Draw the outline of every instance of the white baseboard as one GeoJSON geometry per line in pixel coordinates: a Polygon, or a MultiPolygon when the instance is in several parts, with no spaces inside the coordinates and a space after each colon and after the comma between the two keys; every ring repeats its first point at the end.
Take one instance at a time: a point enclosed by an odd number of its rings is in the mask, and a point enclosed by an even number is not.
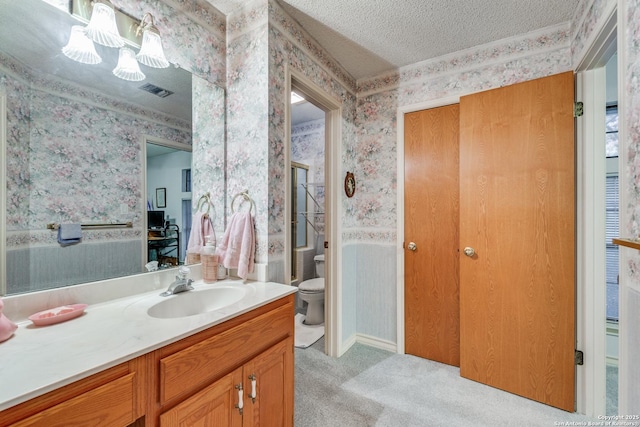
{"type": "Polygon", "coordinates": [[[336,357],[340,357],[348,351],[357,341],[357,335],[355,334],[353,335],[352,335],[345,341],[341,344],[338,350],[338,356],[336,357]]]}
{"type": "Polygon", "coordinates": [[[389,341],[363,334],[356,334],[355,340],[359,343],[372,347],[381,349],[396,353],[397,351],[397,344],[393,342],[389,341]]]}

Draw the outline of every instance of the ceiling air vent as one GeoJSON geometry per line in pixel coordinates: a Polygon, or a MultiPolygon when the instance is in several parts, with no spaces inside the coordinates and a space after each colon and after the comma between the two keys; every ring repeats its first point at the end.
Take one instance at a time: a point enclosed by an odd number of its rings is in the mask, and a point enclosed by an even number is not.
{"type": "Polygon", "coordinates": [[[170,95],[174,93],[175,92],[170,91],[149,83],[139,87],[139,89],[141,89],[162,98],[168,97],[170,95]]]}

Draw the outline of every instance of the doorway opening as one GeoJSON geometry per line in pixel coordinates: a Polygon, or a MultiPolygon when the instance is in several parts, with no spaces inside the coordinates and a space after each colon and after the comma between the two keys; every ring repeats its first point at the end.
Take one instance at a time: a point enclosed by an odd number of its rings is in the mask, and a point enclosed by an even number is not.
{"type": "Polygon", "coordinates": [[[291,169],[292,185],[291,189],[292,205],[292,263],[291,276],[292,284],[296,285],[303,281],[314,277],[315,268],[313,264],[313,257],[320,254],[315,253],[315,241],[324,235],[325,195],[325,122],[324,111],[307,101],[302,101],[291,105],[292,116],[291,127],[291,169]]]}
{"type": "Polygon", "coordinates": [[[191,170],[192,158],[191,147],[166,140],[152,137],[145,137],[143,143],[143,158],[145,158],[143,174],[144,182],[144,201],[145,211],[143,217],[143,221],[146,237],[143,247],[143,267],[147,270],[155,268],[168,268],[184,264],[185,260],[187,240],[190,232],[191,224],[191,170]],[[158,264],[146,266],[152,262],[158,264]]]}
{"type": "Polygon", "coordinates": [[[297,311],[305,313],[313,326],[323,325],[324,347],[319,339],[316,347],[323,347],[326,354],[335,357],[341,355],[340,318],[341,269],[338,261],[342,252],[339,237],[339,192],[331,189],[336,188],[334,175],[339,166],[341,133],[341,105],[303,75],[287,68],[287,96],[291,97],[293,92],[305,100],[298,104],[289,101],[285,117],[285,165],[286,183],[288,190],[285,202],[285,221],[288,225],[285,230],[285,277],[290,284],[297,286],[311,276],[315,281],[312,288],[304,296],[302,305],[297,305],[297,311]],[[322,281],[316,267],[320,265],[318,257],[323,258],[321,267],[325,273],[322,281]],[[318,296],[323,286],[325,291],[322,299],[318,296]],[[313,309],[308,311],[310,302],[313,309]]]}
{"type": "MultiPolygon", "coordinates": [[[[313,347],[324,350],[320,334],[324,335],[324,331],[320,329],[320,318],[314,319],[313,324],[309,324],[313,304],[317,307],[316,311],[323,314],[324,300],[321,295],[324,291],[319,291],[315,297],[309,295],[308,287],[322,288],[319,283],[324,285],[324,269],[319,268],[324,262],[325,175],[325,112],[292,88],[291,97],[290,162],[291,176],[291,284],[300,288],[296,296],[296,328],[311,330],[316,332],[309,341],[317,340],[313,347]]],[[[296,345],[302,347],[311,344],[298,337],[296,345]]]]}

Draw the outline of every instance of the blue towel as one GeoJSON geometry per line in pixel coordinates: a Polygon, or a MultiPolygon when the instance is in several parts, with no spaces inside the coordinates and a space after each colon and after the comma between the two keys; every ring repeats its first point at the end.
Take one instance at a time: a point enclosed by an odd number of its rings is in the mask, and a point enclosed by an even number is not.
{"type": "Polygon", "coordinates": [[[81,224],[75,223],[69,224],[60,224],[58,230],[58,243],[63,246],[75,244],[80,242],[82,238],[81,224]]]}

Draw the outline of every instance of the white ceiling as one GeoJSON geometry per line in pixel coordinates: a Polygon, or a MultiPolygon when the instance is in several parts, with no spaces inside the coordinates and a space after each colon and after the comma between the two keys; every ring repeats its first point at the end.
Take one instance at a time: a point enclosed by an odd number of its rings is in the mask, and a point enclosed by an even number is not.
{"type": "MultiPolygon", "coordinates": [[[[277,0],[288,13],[356,79],[375,76],[387,71],[472,47],[570,21],[580,0],[347,0],[277,0]]],[[[208,0],[226,15],[242,6],[248,0],[208,0]]]]}
{"type": "Polygon", "coordinates": [[[295,126],[296,125],[307,122],[321,119],[325,117],[325,112],[308,101],[304,101],[296,104],[292,104],[291,109],[291,124],[295,126]]]}

